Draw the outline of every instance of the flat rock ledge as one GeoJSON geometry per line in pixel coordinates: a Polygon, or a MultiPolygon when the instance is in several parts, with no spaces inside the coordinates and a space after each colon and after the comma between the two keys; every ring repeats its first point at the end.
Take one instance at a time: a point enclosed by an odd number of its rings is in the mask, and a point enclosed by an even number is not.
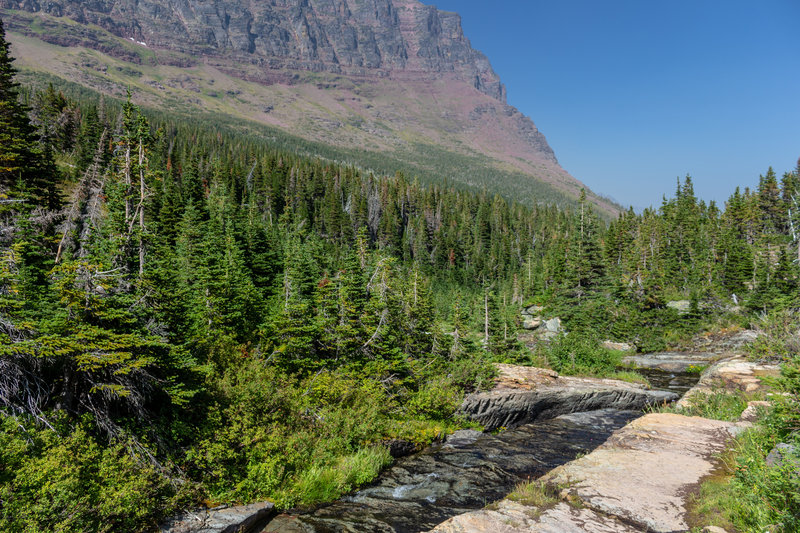
{"type": "Polygon", "coordinates": [[[710,394],[718,390],[740,391],[751,393],[767,388],[760,378],[767,377],[777,377],[780,373],[780,367],[775,365],[768,365],[750,361],[742,357],[732,357],[716,362],[703,372],[697,384],[684,395],[678,403],[677,407],[687,407],[690,403],[692,397],[698,394],[710,394]]]}
{"type": "Polygon", "coordinates": [[[589,454],[555,469],[539,479],[559,494],[560,502],[544,508],[529,507],[506,499],[488,509],[469,513],[452,518],[435,528],[434,533],[527,532],[567,533],[578,532],[614,533],[645,532],[672,533],[689,530],[686,517],[688,499],[699,487],[701,480],[719,466],[716,454],[723,451],[736,427],[734,423],[670,414],[649,414],[632,422],[612,435],[607,442],[589,454]]]}
{"type": "Polygon", "coordinates": [[[649,390],[643,385],[608,379],[564,377],[551,370],[529,367],[498,364],[499,375],[495,388],[488,392],[471,394],[465,398],[460,408],[460,413],[482,424],[488,432],[501,427],[512,427],[542,419],[549,419],[565,414],[611,408],[623,410],[642,410],[649,406],[677,400],[678,396],[673,392],[649,390]]]}

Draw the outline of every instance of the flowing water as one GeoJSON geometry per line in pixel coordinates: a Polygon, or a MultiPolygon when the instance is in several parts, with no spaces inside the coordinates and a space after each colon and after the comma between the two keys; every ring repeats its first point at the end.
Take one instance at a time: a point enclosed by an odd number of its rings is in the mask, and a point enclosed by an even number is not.
{"type": "MultiPolygon", "coordinates": [[[[310,509],[290,511],[273,519],[262,531],[268,533],[413,533],[429,530],[450,517],[480,508],[507,495],[519,482],[539,477],[555,467],[570,461],[580,454],[586,454],[601,444],[617,429],[640,416],[641,412],[607,409],[573,414],[527,424],[495,434],[486,434],[475,431],[459,431],[442,444],[432,446],[416,455],[398,460],[394,466],[382,473],[374,483],[356,493],[335,502],[310,509]]],[[[682,394],[695,383],[699,375],[646,369],[646,373],[654,388],[676,392],[682,394]]]]}
{"type": "Polygon", "coordinates": [[[399,460],[395,466],[382,473],[374,484],[337,502],[295,514],[284,514],[272,520],[263,531],[288,533],[293,532],[335,533],[343,532],[408,533],[428,530],[450,517],[482,507],[507,495],[519,481],[537,478],[550,470],[575,458],[578,454],[587,453],[605,441],[612,432],[642,414],[634,411],[601,410],[587,413],[578,413],[524,425],[494,435],[471,431],[458,432],[444,444],[431,447],[417,455],[399,460]]]}

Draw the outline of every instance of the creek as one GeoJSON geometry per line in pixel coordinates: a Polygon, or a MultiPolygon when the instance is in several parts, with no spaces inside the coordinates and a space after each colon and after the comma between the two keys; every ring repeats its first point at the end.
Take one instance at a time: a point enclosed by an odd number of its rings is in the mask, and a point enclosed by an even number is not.
{"type": "MultiPolygon", "coordinates": [[[[338,501],[309,509],[293,510],[277,516],[263,529],[263,533],[415,533],[429,530],[450,517],[480,508],[509,494],[519,482],[539,477],[554,468],[591,451],[602,443],[615,431],[642,414],[638,411],[604,409],[595,411],[570,414],[526,424],[494,434],[467,430],[457,432],[443,443],[431,446],[418,454],[398,460],[395,465],[382,473],[374,483],[338,501]]],[[[648,369],[646,373],[654,387],[682,394],[697,380],[699,375],[648,369]]]]}

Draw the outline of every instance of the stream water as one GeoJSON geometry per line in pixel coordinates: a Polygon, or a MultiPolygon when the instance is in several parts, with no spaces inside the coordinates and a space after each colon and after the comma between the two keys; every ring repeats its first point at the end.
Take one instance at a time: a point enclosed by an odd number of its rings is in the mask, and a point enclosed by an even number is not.
{"type": "MultiPolygon", "coordinates": [[[[486,434],[475,431],[459,431],[444,443],[433,446],[415,455],[398,460],[394,466],[382,473],[373,484],[341,500],[311,509],[290,511],[275,518],[263,529],[263,533],[413,533],[429,530],[450,517],[480,508],[507,495],[521,481],[537,478],[554,468],[592,450],[601,444],[617,429],[640,416],[641,412],[606,409],[597,411],[564,415],[554,419],[534,422],[495,434],[486,434]]],[[[683,394],[698,375],[654,371],[647,371],[654,388],[669,390],[683,394]]]]}

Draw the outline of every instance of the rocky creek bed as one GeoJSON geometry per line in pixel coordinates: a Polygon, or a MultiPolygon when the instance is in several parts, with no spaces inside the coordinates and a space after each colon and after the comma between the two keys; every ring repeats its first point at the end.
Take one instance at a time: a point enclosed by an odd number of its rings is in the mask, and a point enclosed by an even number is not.
{"type": "Polygon", "coordinates": [[[479,421],[489,430],[504,429],[494,434],[471,431],[456,432],[444,443],[430,447],[419,454],[401,459],[391,468],[381,474],[375,483],[340,501],[310,509],[291,511],[275,517],[261,531],[265,533],[337,533],[341,532],[414,533],[428,530],[452,517],[485,507],[489,503],[501,499],[522,481],[536,478],[593,450],[604,443],[613,433],[641,415],[642,409],[650,405],[678,399],[674,392],[645,389],[639,385],[610,380],[562,377],[549,370],[499,365],[500,375],[493,391],[467,396],[461,408],[462,414],[479,421]]]}
{"type": "MultiPolygon", "coordinates": [[[[700,349],[695,353],[670,352],[631,357],[656,390],[612,380],[561,377],[553,371],[498,364],[500,375],[493,391],[467,396],[460,411],[495,432],[459,431],[442,443],[400,460],[369,486],[337,502],[308,509],[298,509],[245,526],[207,527],[216,515],[210,512],[203,525],[170,531],[293,533],[385,532],[390,533],[433,531],[439,533],[596,532],[687,531],[685,500],[719,461],[715,454],[724,449],[731,437],[752,422],[745,415],[738,424],[672,414],[641,414],[647,406],[722,388],[749,391],[760,388],[760,377],[777,373],[777,368],[747,362],[735,353],[736,346],[720,350],[700,349]],[[503,499],[521,480],[535,479],[560,491],[558,502],[540,508],[503,499]],[[696,369],[708,366],[701,375],[696,369]]],[[[220,512],[234,514],[244,507],[220,512]]]]}
{"type": "Polygon", "coordinates": [[[429,530],[451,517],[477,509],[506,496],[520,481],[536,478],[582,454],[588,453],[607,440],[613,432],[639,416],[641,412],[607,409],[584,413],[576,413],[523,425],[495,434],[466,431],[456,433],[442,445],[434,446],[414,456],[402,459],[380,476],[376,483],[340,501],[311,510],[286,513],[274,518],[262,531],[266,533],[333,533],[346,532],[409,533],[429,530]]]}

